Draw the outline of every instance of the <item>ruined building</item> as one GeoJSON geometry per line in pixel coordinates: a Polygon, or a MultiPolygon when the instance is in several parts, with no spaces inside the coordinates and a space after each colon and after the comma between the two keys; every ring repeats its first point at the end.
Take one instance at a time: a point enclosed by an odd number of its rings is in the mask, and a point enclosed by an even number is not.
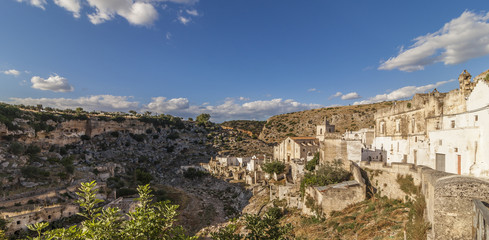
{"type": "Polygon", "coordinates": [[[488,78],[489,70],[471,80],[471,75],[465,70],[459,77],[459,88],[446,93],[440,93],[435,89],[432,93],[416,94],[411,101],[400,101],[387,108],[379,110],[375,115],[375,137],[372,151],[380,152],[383,156],[382,161],[389,163],[396,162],[411,163],[417,165],[424,165],[440,171],[458,174],[489,177],[489,171],[489,85],[488,78]]]}

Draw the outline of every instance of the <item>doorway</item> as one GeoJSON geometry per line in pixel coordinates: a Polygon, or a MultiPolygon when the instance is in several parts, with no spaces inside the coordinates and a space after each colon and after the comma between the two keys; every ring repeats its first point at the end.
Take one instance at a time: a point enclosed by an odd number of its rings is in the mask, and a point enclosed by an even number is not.
{"type": "Polygon", "coordinates": [[[445,154],[442,154],[436,153],[436,170],[441,171],[445,171],[445,154]]]}

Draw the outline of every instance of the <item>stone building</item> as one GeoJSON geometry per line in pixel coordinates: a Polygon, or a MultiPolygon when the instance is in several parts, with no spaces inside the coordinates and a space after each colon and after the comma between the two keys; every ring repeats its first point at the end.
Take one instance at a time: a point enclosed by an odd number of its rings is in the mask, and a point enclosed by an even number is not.
{"type": "Polygon", "coordinates": [[[331,125],[325,117],[324,124],[317,125],[316,130],[316,138],[320,140],[318,141],[322,141],[330,135],[335,133],[335,125],[331,125]]]}
{"type": "Polygon", "coordinates": [[[488,160],[489,156],[489,140],[486,136],[489,132],[489,87],[488,78],[489,70],[471,80],[471,75],[465,70],[459,77],[459,88],[446,93],[440,93],[435,89],[431,93],[417,94],[409,101],[400,101],[387,108],[379,110],[375,115],[375,137],[372,150],[366,151],[363,155],[370,154],[374,151],[386,154],[382,160],[388,163],[397,162],[410,163],[427,166],[437,170],[458,174],[462,174],[478,176],[489,176],[489,164],[488,160]]]}
{"type": "Polygon", "coordinates": [[[279,145],[274,147],[274,154],[273,159],[279,161],[285,162],[286,163],[290,163],[292,159],[298,159],[309,160],[313,158],[315,153],[319,151],[319,140],[314,137],[288,137],[283,141],[279,145]]]}
{"type": "Polygon", "coordinates": [[[374,136],[374,129],[372,128],[364,128],[357,131],[349,131],[347,130],[343,135],[342,139],[345,140],[355,140],[359,141],[364,145],[369,148],[371,148],[373,142],[374,136]]]}

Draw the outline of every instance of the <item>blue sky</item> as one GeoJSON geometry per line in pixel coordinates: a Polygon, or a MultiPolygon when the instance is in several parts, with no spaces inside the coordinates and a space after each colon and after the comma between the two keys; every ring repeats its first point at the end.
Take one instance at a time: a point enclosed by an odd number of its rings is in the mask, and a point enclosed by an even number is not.
{"type": "Polygon", "coordinates": [[[458,87],[457,77],[466,68],[474,77],[489,68],[489,18],[487,1],[408,1],[255,1],[251,0],[221,1],[191,0],[1,0],[0,5],[0,101],[65,108],[83,107],[88,110],[123,111],[132,110],[171,114],[187,118],[206,112],[212,114],[214,122],[232,119],[264,119],[277,114],[326,106],[355,104],[408,98],[417,92],[426,92],[436,87],[443,92],[458,87]]]}

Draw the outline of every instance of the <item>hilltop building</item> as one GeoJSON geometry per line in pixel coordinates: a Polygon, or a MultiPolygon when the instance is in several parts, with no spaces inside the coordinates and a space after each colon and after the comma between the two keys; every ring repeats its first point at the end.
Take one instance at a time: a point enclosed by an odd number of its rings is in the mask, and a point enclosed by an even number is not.
{"type": "Polygon", "coordinates": [[[315,153],[319,151],[319,140],[314,137],[288,137],[283,141],[279,145],[274,147],[274,160],[283,161],[281,162],[290,163],[292,159],[300,159],[309,160],[313,158],[315,153]]]}
{"type": "Polygon", "coordinates": [[[465,70],[459,77],[459,88],[446,93],[440,93],[436,89],[426,94],[416,94],[411,101],[400,101],[390,107],[378,111],[375,115],[375,138],[373,142],[373,150],[363,151],[365,155],[373,151],[386,155],[382,160],[388,163],[399,162],[427,166],[437,170],[452,173],[485,177],[489,177],[489,76],[489,70],[471,80],[471,75],[465,70]]]}

